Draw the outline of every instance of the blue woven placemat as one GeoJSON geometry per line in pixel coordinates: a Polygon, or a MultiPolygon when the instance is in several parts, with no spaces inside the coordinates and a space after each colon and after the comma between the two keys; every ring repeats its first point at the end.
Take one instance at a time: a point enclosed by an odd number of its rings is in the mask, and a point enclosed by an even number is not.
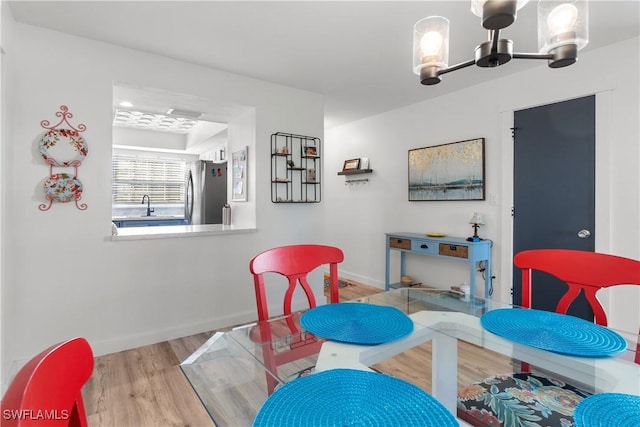
{"type": "Polygon", "coordinates": [[[372,345],[380,344],[396,340],[410,334],[413,330],[413,323],[408,316],[396,308],[387,306],[381,306],[365,303],[338,303],[319,306],[309,310],[301,315],[300,324],[308,331],[319,337],[334,341],[357,344],[372,345]]]}
{"type": "Polygon", "coordinates": [[[313,426],[398,426],[441,427],[458,426],[457,420],[436,399],[414,385],[402,380],[384,374],[346,369],[334,369],[303,377],[286,384],[271,395],[265,402],[259,411],[253,423],[254,427],[313,426]]]}
{"type": "Polygon", "coordinates": [[[610,356],[624,351],[627,347],[627,341],[617,333],[607,328],[577,317],[539,310],[531,309],[497,309],[485,313],[481,318],[481,323],[484,328],[495,334],[515,342],[561,354],[584,357],[601,357],[610,356]]]}
{"type": "Polygon", "coordinates": [[[636,427],[640,426],[640,396],[617,393],[602,393],[593,395],[582,400],[577,406],[574,412],[574,419],[576,427],[600,427],[604,426],[627,427],[636,427]]]}

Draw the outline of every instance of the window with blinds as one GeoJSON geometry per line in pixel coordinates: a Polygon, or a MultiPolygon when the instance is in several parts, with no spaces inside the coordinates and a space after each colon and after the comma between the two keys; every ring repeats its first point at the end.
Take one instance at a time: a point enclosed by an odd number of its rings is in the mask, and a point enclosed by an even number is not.
{"type": "Polygon", "coordinates": [[[112,164],[112,203],[114,215],[127,214],[122,210],[131,207],[139,208],[143,195],[149,195],[152,206],[156,209],[155,213],[160,214],[159,209],[168,209],[182,212],[184,206],[185,190],[186,161],[178,159],[145,157],[130,155],[114,154],[112,164]]]}

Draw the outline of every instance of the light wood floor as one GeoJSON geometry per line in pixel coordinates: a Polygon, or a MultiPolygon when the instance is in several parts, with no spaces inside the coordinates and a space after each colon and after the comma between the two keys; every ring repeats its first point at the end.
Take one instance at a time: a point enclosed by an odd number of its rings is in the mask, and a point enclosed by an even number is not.
{"type": "MultiPolygon", "coordinates": [[[[209,332],[107,355],[96,357],[93,375],[82,390],[90,427],[201,426],[215,426],[180,369],[179,364],[209,338],[214,332],[209,332]]],[[[431,344],[427,343],[373,366],[379,370],[410,381],[427,391],[431,391],[431,344]]],[[[459,342],[458,354],[460,359],[458,381],[459,386],[469,384],[494,374],[512,371],[511,361],[503,356],[474,351],[475,346],[459,342]]],[[[380,289],[360,284],[353,284],[340,289],[340,300],[353,299],[379,292],[380,289]]]]}

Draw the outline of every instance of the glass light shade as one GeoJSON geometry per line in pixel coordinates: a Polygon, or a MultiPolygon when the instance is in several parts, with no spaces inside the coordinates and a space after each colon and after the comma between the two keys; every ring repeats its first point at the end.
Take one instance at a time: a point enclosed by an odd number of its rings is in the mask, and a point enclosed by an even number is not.
{"type": "Polygon", "coordinates": [[[538,4],[538,42],[539,52],[546,54],[559,47],[569,45],[576,45],[578,51],[588,44],[588,8],[586,0],[558,1],[551,1],[541,0],[538,4]]]}
{"type": "Polygon", "coordinates": [[[431,16],[420,20],[414,25],[413,62],[413,70],[418,76],[423,68],[430,68],[434,67],[438,69],[446,68],[448,66],[449,54],[449,20],[443,17],[437,16],[431,16]]]}

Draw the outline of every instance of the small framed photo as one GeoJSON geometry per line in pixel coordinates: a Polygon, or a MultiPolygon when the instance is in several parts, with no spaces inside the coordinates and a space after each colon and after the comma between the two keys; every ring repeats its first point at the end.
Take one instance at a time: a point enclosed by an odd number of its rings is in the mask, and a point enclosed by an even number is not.
{"type": "Polygon", "coordinates": [[[231,200],[236,201],[247,201],[247,175],[248,147],[246,146],[238,151],[232,152],[232,166],[233,170],[232,179],[232,191],[231,200]]]}
{"type": "Polygon", "coordinates": [[[343,167],[343,171],[350,171],[359,169],[360,162],[360,158],[356,158],[356,159],[345,160],[343,167]]]}
{"type": "Polygon", "coordinates": [[[308,169],[307,172],[307,182],[311,183],[315,183],[316,181],[316,170],[314,169],[308,169]]]}
{"type": "Polygon", "coordinates": [[[312,157],[316,157],[318,156],[317,147],[313,146],[306,146],[304,147],[303,148],[303,155],[306,156],[312,157]]]}
{"type": "Polygon", "coordinates": [[[360,163],[359,168],[364,170],[369,169],[370,166],[368,157],[364,157],[360,159],[360,163]]]}

